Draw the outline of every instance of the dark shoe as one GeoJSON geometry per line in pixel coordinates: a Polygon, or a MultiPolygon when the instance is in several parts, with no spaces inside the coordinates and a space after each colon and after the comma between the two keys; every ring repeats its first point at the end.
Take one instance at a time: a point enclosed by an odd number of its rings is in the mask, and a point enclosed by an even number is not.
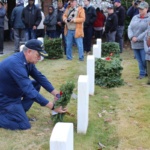
{"type": "Polygon", "coordinates": [[[79,59],[79,61],[84,61],[84,59],[79,59]]]}
{"type": "Polygon", "coordinates": [[[144,76],[140,76],[136,77],[136,79],[142,79],[146,77],[144,76]]]}
{"type": "Polygon", "coordinates": [[[0,51],[0,55],[3,55],[5,53],[1,52],[0,51]]]}

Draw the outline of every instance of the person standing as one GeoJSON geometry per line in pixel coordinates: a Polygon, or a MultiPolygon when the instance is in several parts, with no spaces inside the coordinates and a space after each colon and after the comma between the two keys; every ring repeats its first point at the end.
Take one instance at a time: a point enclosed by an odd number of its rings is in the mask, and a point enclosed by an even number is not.
{"type": "Polygon", "coordinates": [[[68,60],[72,60],[72,49],[73,41],[74,39],[77,45],[79,57],[79,61],[84,61],[83,44],[83,39],[84,35],[83,28],[83,24],[85,20],[85,14],[84,10],[81,6],[77,6],[77,1],[75,0],[71,0],[70,3],[66,9],[66,10],[63,15],[63,21],[65,22],[65,26],[64,33],[66,37],[66,59],[68,60]]]}
{"type": "Polygon", "coordinates": [[[42,19],[40,9],[36,7],[34,3],[35,3],[35,0],[28,0],[28,4],[29,3],[23,10],[22,15],[22,20],[25,25],[26,35],[26,40],[35,39],[36,39],[36,35],[37,27],[40,23],[42,19]]]}
{"type": "Polygon", "coordinates": [[[101,8],[97,8],[96,11],[97,17],[95,21],[93,26],[94,26],[95,35],[94,33],[96,40],[98,38],[102,38],[103,33],[103,29],[105,21],[106,21],[106,17],[103,12],[104,11],[99,9],[101,8]]]}
{"type": "Polygon", "coordinates": [[[118,18],[118,25],[116,35],[116,42],[119,43],[120,49],[120,53],[124,52],[123,51],[123,36],[124,30],[125,16],[126,13],[124,8],[121,4],[121,1],[119,0],[115,0],[114,3],[115,8],[116,6],[115,13],[117,14],[118,18]]]}
{"type": "Polygon", "coordinates": [[[45,35],[44,24],[43,24],[45,17],[45,16],[40,5],[38,4],[36,4],[36,7],[40,9],[42,19],[40,23],[37,27],[37,32],[36,36],[37,38],[40,37],[44,37],[45,35]]]}
{"type": "Polygon", "coordinates": [[[146,63],[146,67],[148,78],[147,84],[150,85],[150,30],[149,28],[144,39],[144,45],[145,55],[146,63]]]}
{"type": "Polygon", "coordinates": [[[63,3],[58,1],[57,6],[58,4],[57,17],[56,32],[56,38],[60,38],[61,33],[62,35],[62,37],[64,49],[65,56],[66,54],[66,45],[64,33],[64,27],[65,23],[63,21],[62,17],[65,10],[64,11],[63,3]]]}
{"type": "Polygon", "coordinates": [[[109,42],[115,42],[116,33],[118,24],[118,18],[116,14],[114,12],[114,7],[111,3],[107,8],[108,14],[106,21],[105,27],[106,41],[109,42]]]}
{"type": "Polygon", "coordinates": [[[45,17],[44,24],[46,27],[46,33],[49,38],[56,38],[56,29],[57,17],[53,6],[52,5],[48,7],[48,11],[49,11],[47,16],[45,17]]]}
{"type": "Polygon", "coordinates": [[[128,27],[128,36],[131,42],[131,46],[134,52],[135,57],[138,62],[139,72],[139,76],[138,74],[137,79],[141,79],[145,77],[147,72],[146,71],[146,64],[145,57],[144,42],[144,38],[146,34],[149,22],[150,22],[150,17],[147,13],[149,6],[147,2],[141,2],[138,6],[139,10],[139,14],[134,16],[131,21],[128,27]]]}
{"type": "Polygon", "coordinates": [[[11,16],[11,23],[12,29],[14,33],[14,40],[15,50],[13,51],[18,52],[19,52],[20,42],[25,42],[25,27],[24,23],[23,23],[21,18],[23,9],[24,9],[24,4],[23,0],[18,0],[16,4],[16,6],[13,10],[11,16]]]}
{"type": "Polygon", "coordinates": [[[4,2],[3,4],[2,0],[0,0],[0,55],[3,55],[3,51],[4,39],[4,20],[6,13],[6,9],[4,7],[4,2]]]}
{"type": "Polygon", "coordinates": [[[86,17],[84,18],[86,18],[84,24],[84,39],[83,37],[84,50],[88,55],[91,50],[91,46],[93,33],[93,26],[95,19],[96,21],[96,17],[97,17],[95,8],[90,4],[90,0],[84,0],[84,4],[85,6],[84,8],[86,17]]]}

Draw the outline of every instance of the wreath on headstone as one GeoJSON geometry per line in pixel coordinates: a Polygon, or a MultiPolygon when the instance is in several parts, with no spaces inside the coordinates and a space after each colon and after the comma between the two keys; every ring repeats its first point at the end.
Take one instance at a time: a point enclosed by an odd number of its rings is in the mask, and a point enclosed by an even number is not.
{"type": "MultiPolygon", "coordinates": [[[[74,90],[75,84],[71,81],[69,81],[67,82],[66,83],[61,85],[60,90],[60,97],[56,102],[55,100],[55,104],[54,109],[60,106],[62,106],[64,109],[70,101],[72,93],[73,93],[73,88],[74,90]]],[[[65,113],[57,113],[54,111],[52,111],[52,115],[51,118],[54,123],[61,122],[62,122],[65,115],[65,113]]]]}

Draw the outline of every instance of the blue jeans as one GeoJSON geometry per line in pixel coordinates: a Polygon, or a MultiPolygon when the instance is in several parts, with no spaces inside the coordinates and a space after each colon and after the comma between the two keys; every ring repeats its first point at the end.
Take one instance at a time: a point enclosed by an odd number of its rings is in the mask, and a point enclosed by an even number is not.
{"type": "Polygon", "coordinates": [[[144,49],[134,49],[134,54],[138,62],[139,72],[139,76],[143,76],[142,77],[146,75],[146,66],[145,53],[144,49]]]}
{"type": "Polygon", "coordinates": [[[27,41],[31,39],[36,39],[36,30],[37,32],[36,28],[34,31],[32,28],[26,28],[26,34],[25,32],[26,40],[27,41]]]}
{"type": "Polygon", "coordinates": [[[116,42],[119,43],[120,49],[120,53],[122,53],[123,49],[123,38],[124,26],[119,26],[117,27],[116,38],[116,42]]]}
{"type": "Polygon", "coordinates": [[[82,60],[80,61],[84,60],[83,47],[83,38],[75,38],[75,30],[68,30],[66,37],[66,54],[67,60],[72,60],[72,47],[74,39],[77,45],[79,57],[79,60],[82,60]]]}

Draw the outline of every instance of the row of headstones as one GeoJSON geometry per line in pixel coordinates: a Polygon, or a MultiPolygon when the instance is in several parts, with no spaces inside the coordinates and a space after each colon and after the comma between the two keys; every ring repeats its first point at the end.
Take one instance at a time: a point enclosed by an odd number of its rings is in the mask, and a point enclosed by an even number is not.
{"type": "MultiPolygon", "coordinates": [[[[101,39],[97,39],[97,44],[93,45],[93,55],[88,55],[87,58],[87,75],[80,75],[78,79],[78,92],[77,111],[77,133],[79,133],[86,134],[86,133],[88,126],[88,118],[89,104],[89,95],[94,95],[95,87],[95,58],[101,58],[101,43],[102,43],[101,39]]],[[[74,130],[73,123],[62,123],[58,122],[54,127],[50,138],[50,150],[73,150],[74,148],[74,130]]]]}

